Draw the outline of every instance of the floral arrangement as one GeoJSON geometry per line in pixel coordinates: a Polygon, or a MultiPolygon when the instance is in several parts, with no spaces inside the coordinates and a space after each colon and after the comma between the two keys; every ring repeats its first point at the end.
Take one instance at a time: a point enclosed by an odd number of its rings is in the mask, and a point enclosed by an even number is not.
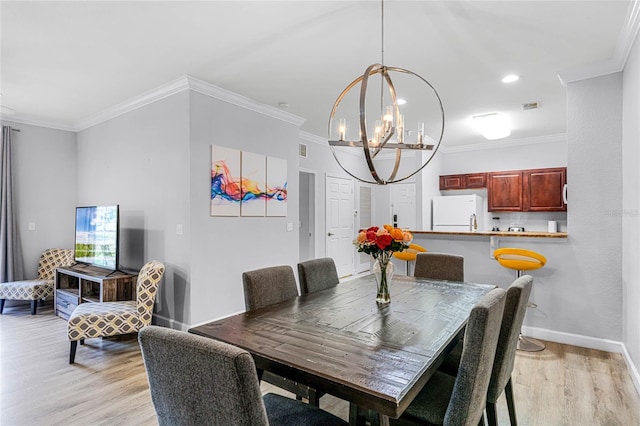
{"type": "Polygon", "coordinates": [[[408,231],[404,231],[401,229],[392,227],[391,225],[386,224],[381,228],[375,226],[359,232],[354,243],[357,247],[357,252],[363,252],[377,258],[382,254],[386,254],[389,257],[394,252],[404,251],[409,245],[413,238],[412,234],[408,231]]]}

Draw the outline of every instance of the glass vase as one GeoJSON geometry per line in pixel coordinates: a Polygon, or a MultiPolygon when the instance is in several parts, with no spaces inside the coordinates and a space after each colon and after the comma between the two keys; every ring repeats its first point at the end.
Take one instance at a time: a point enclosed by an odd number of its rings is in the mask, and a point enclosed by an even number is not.
{"type": "Polygon", "coordinates": [[[392,253],[382,253],[377,256],[372,269],[377,285],[377,289],[376,304],[386,304],[390,303],[389,285],[392,279],[394,271],[394,265],[390,261],[392,253]]]}

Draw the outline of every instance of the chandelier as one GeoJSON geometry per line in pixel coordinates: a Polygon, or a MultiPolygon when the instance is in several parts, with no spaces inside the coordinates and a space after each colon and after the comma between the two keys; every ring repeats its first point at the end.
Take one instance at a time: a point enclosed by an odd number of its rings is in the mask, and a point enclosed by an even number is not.
{"type": "Polygon", "coordinates": [[[384,0],[381,0],[381,62],[368,66],[363,74],[350,83],[339,95],[332,108],[329,120],[329,143],[334,157],[341,168],[352,177],[362,182],[382,185],[399,182],[409,178],[423,169],[431,160],[439,147],[444,131],[444,111],[440,97],[434,87],[426,80],[417,74],[406,69],[384,65],[384,0]],[[393,82],[391,76],[403,83],[404,91],[399,95],[393,82]],[[359,85],[359,97],[356,89],[359,85]]]}

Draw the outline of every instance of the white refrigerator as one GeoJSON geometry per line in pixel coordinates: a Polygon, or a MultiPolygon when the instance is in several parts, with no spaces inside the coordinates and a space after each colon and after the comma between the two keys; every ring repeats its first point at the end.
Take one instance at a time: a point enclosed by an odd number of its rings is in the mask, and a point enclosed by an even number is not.
{"type": "Polygon", "coordinates": [[[432,198],[432,231],[467,232],[484,231],[483,217],[484,219],[483,198],[477,195],[452,195],[448,196],[440,196],[432,198]]]}

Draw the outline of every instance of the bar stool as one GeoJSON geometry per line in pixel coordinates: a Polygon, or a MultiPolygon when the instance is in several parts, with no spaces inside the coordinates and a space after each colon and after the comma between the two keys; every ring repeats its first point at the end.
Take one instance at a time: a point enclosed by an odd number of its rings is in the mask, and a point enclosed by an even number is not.
{"type": "Polygon", "coordinates": [[[415,262],[417,253],[428,251],[425,248],[417,244],[411,243],[408,248],[401,252],[394,252],[393,255],[397,259],[406,261],[406,275],[409,276],[410,274],[410,262],[415,262]]]}
{"type": "MultiPolygon", "coordinates": [[[[499,262],[501,266],[515,271],[516,279],[520,277],[527,271],[536,270],[542,268],[546,263],[546,258],[541,254],[530,250],[519,248],[512,248],[507,247],[503,248],[499,248],[494,251],[494,259],[499,262]]],[[[524,336],[521,334],[518,341],[517,349],[520,350],[530,352],[540,351],[545,349],[545,345],[539,340],[524,336]]],[[[529,302],[528,307],[536,308],[537,304],[529,302]]]]}

